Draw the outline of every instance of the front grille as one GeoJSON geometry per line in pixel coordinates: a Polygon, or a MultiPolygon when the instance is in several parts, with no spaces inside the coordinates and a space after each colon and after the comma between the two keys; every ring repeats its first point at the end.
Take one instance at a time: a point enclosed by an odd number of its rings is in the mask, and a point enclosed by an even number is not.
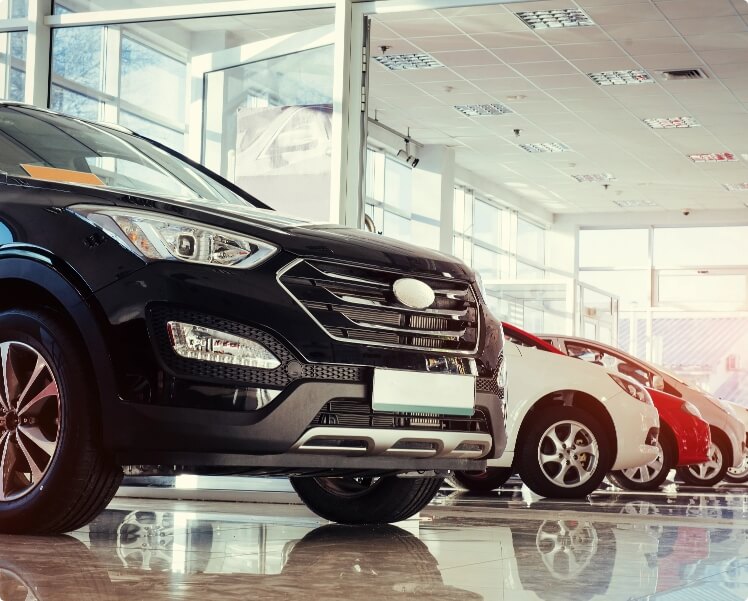
{"type": "Polygon", "coordinates": [[[434,430],[454,432],[475,432],[486,433],[490,432],[488,420],[482,411],[478,410],[471,416],[450,416],[422,413],[406,413],[374,412],[368,401],[359,399],[338,399],[329,402],[323,407],[308,427],[329,426],[359,428],[401,429],[420,430],[434,430]]]}
{"type": "Polygon", "coordinates": [[[295,262],[279,273],[279,281],[290,294],[332,338],[346,342],[444,352],[471,353],[477,350],[479,338],[479,307],[477,299],[469,283],[450,279],[434,277],[417,277],[434,289],[437,298],[429,308],[420,310],[409,308],[398,302],[392,292],[393,282],[409,275],[367,267],[347,265],[333,262],[308,260],[295,262]]]}
{"type": "Polygon", "coordinates": [[[504,389],[499,386],[499,374],[504,360],[503,349],[499,356],[497,366],[491,376],[478,378],[476,382],[476,392],[490,393],[499,396],[502,400],[504,397],[504,389]]]}

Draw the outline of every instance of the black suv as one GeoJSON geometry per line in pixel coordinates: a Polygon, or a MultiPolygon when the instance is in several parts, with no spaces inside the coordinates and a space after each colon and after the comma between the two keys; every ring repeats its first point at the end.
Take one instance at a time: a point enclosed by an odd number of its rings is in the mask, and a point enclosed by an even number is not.
{"type": "Polygon", "coordinates": [[[0,106],[0,440],[0,532],[62,532],[85,525],[103,509],[115,493],[124,471],[127,475],[194,474],[288,475],[302,500],[322,517],[345,523],[370,523],[403,520],[423,508],[434,497],[447,470],[482,470],[485,458],[500,456],[505,444],[501,327],[486,308],[473,272],[451,257],[353,229],[309,223],[280,215],[232,184],[169,149],[117,126],[98,124],[23,105],[2,102],[0,106]]]}

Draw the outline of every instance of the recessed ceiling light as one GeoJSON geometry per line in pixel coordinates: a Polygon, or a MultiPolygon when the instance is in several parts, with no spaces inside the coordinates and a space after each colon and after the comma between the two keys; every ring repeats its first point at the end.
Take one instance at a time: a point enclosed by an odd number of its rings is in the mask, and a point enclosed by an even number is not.
{"type": "Polygon", "coordinates": [[[557,9],[542,11],[524,11],[516,13],[519,18],[529,27],[536,30],[540,29],[569,27],[590,26],[595,24],[589,16],[583,10],[576,8],[570,8],[568,9],[557,9]]]}
{"type": "Polygon", "coordinates": [[[613,200],[612,202],[620,207],[624,208],[645,207],[650,207],[659,206],[654,201],[650,200],[613,200]]]}
{"type": "Polygon", "coordinates": [[[463,114],[470,117],[489,116],[494,116],[512,113],[512,111],[509,107],[497,102],[498,103],[484,104],[456,105],[454,108],[463,114]]]}
{"type": "Polygon", "coordinates": [[[728,191],[734,192],[739,191],[743,192],[748,191],[748,182],[743,183],[731,184],[723,184],[723,187],[728,191]]]}
{"type": "Polygon", "coordinates": [[[733,153],[727,152],[723,152],[719,153],[709,153],[693,154],[687,155],[694,163],[714,162],[735,162],[738,160],[733,153]]]}
{"type": "Polygon", "coordinates": [[[616,177],[609,173],[597,173],[593,174],[575,174],[571,175],[575,180],[581,183],[598,183],[602,182],[615,181],[616,177]]]}
{"type": "Polygon", "coordinates": [[[652,118],[643,119],[643,122],[653,129],[689,128],[702,126],[693,117],[689,117],[652,118]]]}
{"type": "Polygon", "coordinates": [[[429,69],[443,67],[444,65],[427,53],[413,53],[411,54],[393,54],[376,56],[375,60],[392,71],[400,70],[429,69]]]}
{"type": "Polygon", "coordinates": [[[570,151],[570,148],[564,144],[556,142],[552,142],[548,143],[536,143],[520,144],[519,147],[530,153],[561,152],[570,151]]]}
{"type": "Polygon", "coordinates": [[[622,70],[618,71],[608,71],[586,74],[596,83],[601,86],[616,85],[632,85],[648,83],[654,83],[653,79],[646,71],[640,70],[622,70]]]}

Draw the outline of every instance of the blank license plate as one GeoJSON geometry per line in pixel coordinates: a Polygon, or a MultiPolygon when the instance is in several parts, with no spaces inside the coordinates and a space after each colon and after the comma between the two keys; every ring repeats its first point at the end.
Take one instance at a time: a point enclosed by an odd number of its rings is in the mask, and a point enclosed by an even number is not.
{"type": "Polygon", "coordinates": [[[430,373],[382,369],[375,369],[374,373],[372,407],[374,411],[426,413],[453,415],[470,415],[474,414],[475,396],[475,377],[470,375],[430,373]]]}

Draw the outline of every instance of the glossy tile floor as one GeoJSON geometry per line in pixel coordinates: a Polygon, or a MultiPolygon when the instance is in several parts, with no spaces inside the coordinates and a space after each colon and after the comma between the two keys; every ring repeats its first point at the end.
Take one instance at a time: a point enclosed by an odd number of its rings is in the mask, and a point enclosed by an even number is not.
{"type": "Polygon", "coordinates": [[[299,505],[182,502],[151,500],[119,499],[89,528],[57,538],[0,536],[0,597],[1,601],[159,600],[309,599],[313,601],[369,599],[548,601],[559,600],[646,599],[719,601],[748,599],[748,488],[724,487],[714,490],[683,489],[645,495],[603,490],[582,503],[539,500],[518,484],[486,497],[446,491],[419,517],[397,526],[356,528],[326,525],[299,505]]]}

